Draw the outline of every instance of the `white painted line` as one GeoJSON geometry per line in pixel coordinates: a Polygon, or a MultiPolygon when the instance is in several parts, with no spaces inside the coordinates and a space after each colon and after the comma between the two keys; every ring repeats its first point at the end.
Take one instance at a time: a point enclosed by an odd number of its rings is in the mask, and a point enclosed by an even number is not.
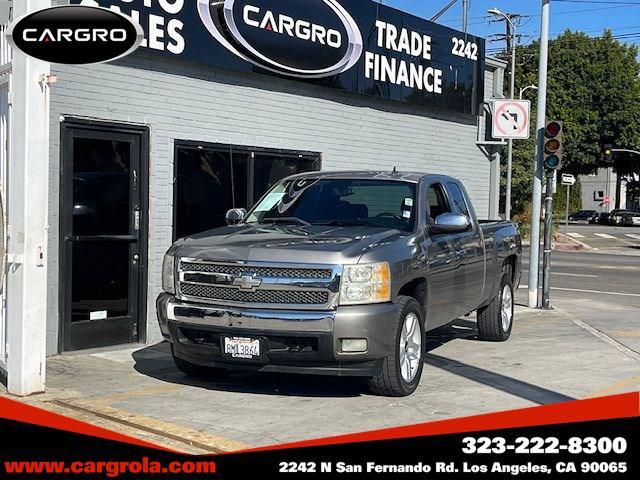
{"type": "Polygon", "coordinates": [[[567,234],[569,237],[576,238],[585,238],[585,236],[581,234],[574,232],[570,232],[567,234]]]}
{"type": "Polygon", "coordinates": [[[552,277],[556,275],[563,276],[579,277],[590,278],[598,278],[598,275],[587,274],[567,273],[556,272],[552,272],[551,275],[552,277]]]}
{"type": "Polygon", "coordinates": [[[636,234],[626,234],[626,236],[637,240],[640,240],[640,235],[636,234]]]}
{"type": "Polygon", "coordinates": [[[608,234],[600,233],[595,233],[595,237],[596,236],[606,239],[616,239],[616,237],[608,234]]]}
{"type": "MultiPolygon", "coordinates": [[[[598,275],[588,274],[569,273],[555,272],[551,272],[552,277],[557,275],[560,276],[580,277],[587,278],[598,278],[598,275]]],[[[525,273],[528,273],[528,270],[524,270],[521,272],[525,273]]]]}
{"type": "MultiPolygon", "coordinates": [[[[640,294],[623,293],[591,290],[577,289],[564,288],[556,287],[551,287],[551,290],[566,291],[585,293],[601,294],[608,295],[621,296],[636,297],[640,297],[640,294]]],[[[518,289],[526,289],[529,287],[526,285],[520,285],[518,289]]],[[[543,287],[538,287],[541,288],[543,287]]]]}

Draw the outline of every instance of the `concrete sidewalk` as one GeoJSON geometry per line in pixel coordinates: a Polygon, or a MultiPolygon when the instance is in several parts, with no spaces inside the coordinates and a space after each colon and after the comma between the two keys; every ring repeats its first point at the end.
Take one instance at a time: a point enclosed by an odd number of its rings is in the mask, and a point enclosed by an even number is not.
{"type": "Polygon", "coordinates": [[[610,315],[605,329],[599,322],[593,306],[582,308],[566,303],[554,311],[544,312],[518,307],[512,339],[504,344],[477,341],[474,319],[461,319],[429,336],[425,372],[420,386],[413,396],[397,399],[378,397],[368,394],[363,381],[354,379],[271,374],[235,374],[222,381],[192,380],[177,371],[172,362],[167,344],[104,352],[53,357],[48,360],[48,389],[46,394],[27,398],[21,401],[189,453],[210,453],[403,425],[629,391],[640,390],[640,363],[638,337],[628,315],[610,315]]]}

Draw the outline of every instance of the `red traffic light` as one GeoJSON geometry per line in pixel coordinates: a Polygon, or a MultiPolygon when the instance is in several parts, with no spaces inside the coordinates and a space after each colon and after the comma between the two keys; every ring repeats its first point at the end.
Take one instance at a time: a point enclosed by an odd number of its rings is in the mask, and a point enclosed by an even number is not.
{"type": "Polygon", "coordinates": [[[553,121],[548,123],[545,134],[549,138],[557,137],[562,131],[562,125],[558,122],[553,121]]]}

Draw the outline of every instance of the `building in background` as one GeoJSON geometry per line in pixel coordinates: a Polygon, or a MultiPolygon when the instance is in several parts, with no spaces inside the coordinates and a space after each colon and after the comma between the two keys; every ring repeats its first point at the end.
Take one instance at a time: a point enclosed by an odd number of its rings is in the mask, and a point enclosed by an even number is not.
{"type": "Polygon", "coordinates": [[[599,168],[596,173],[589,175],[583,175],[579,177],[582,191],[582,208],[586,210],[594,210],[600,212],[607,212],[616,208],[621,209],[627,208],[627,179],[619,176],[612,168],[599,168]]]}
{"type": "MultiPolygon", "coordinates": [[[[132,343],[152,343],[162,340],[155,317],[155,298],[161,290],[162,257],[175,239],[223,225],[226,209],[251,206],[278,180],[294,173],[317,170],[373,169],[445,173],[462,179],[481,218],[498,218],[500,143],[486,137],[490,100],[502,95],[504,63],[484,57],[484,39],[469,36],[461,49],[463,34],[391,8],[361,0],[340,0],[354,21],[345,23],[341,38],[351,39],[344,58],[354,64],[339,67],[329,78],[289,74],[283,67],[247,59],[217,35],[216,24],[208,21],[210,1],[99,0],[84,3],[116,8],[138,19],[146,33],[145,43],[136,53],[115,62],[88,66],[51,65],[29,59],[17,51],[0,68],[0,108],[12,147],[0,158],[11,167],[3,179],[8,192],[7,211],[9,222],[6,314],[0,324],[0,367],[8,371],[10,392],[26,395],[44,389],[45,358],[62,352],[132,343]],[[401,33],[403,28],[419,33],[424,47],[414,55],[376,43],[386,35],[382,28],[401,33]],[[412,74],[403,84],[402,67],[412,74]]],[[[282,62],[302,62],[297,70],[313,69],[310,63],[328,53],[316,44],[281,36],[281,51],[271,53],[282,62]]],[[[51,0],[14,1],[14,16],[51,5],[51,0]]],[[[275,35],[271,27],[254,35],[275,35]]]]}

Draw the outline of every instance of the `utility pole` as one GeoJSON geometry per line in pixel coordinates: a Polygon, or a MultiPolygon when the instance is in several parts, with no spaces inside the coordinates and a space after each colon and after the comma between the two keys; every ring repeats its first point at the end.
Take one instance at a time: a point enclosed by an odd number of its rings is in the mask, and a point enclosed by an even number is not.
{"type": "Polygon", "coordinates": [[[539,264],[540,224],[542,190],[544,138],[546,115],[547,79],[548,57],[549,31],[550,0],[542,0],[541,11],[541,25],[538,93],[536,126],[537,140],[534,176],[533,181],[530,252],[530,259],[528,289],[528,306],[533,309],[538,307],[539,264]]]}
{"type": "Polygon", "coordinates": [[[467,33],[468,29],[468,18],[469,0],[463,0],[462,3],[462,9],[463,13],[462,20],[462,29],[465,34],[467,33]]]}
{"type": "MultiPolygon", "coordinates": [[[[506,33],[505,37],[507,50],[511,55],[511,65],[510,82],[509,99],[515,99],[515,80],[516,58],[517,36],[517,27],[513,20],[520,18],[520,14],[506,13],[494,8],[487,11],[487,13],[500,17],[505,20],[506,29],[506,33]]],[[[512,199],[513,151],[513,138],[508,139],[507,169],[505,212],[505,216],[507,220],[511,220],[512,199]]]]}

